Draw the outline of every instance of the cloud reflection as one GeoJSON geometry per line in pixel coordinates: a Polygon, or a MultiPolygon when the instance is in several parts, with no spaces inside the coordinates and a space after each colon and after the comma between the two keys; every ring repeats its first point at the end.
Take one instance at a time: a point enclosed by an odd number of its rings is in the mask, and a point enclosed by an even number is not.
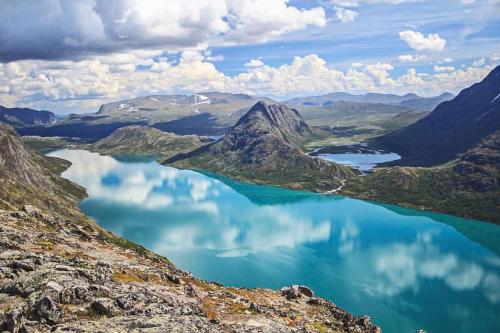
{"type": "MultiPolygon", "coordinates": [[[[159,211],[168,207],[172,212],[180,212],[182,219],[172,217],[170,223],[159,223],[143,233],[151,233],[148,237],[154,238],[152,249],[159,253],[167,253],[171,249],[202,248],[218,250],[221,257],[242,256],[259,251],[267,251],[277,247],[293,247],[310,242],[324,241],[330,239],[331,225],[329,220],[316,221],[310,218],[298,217],[287,211],[285,206],[264,206],[255,211],[253,203],[242,196],[238,196],[238,203],[218,197],[227,191],[234,192],[228,186],[219,181],[194,172],[160,166],[154,162],[146,163],[120,163],[111,157],[80,150],[59,150],[49,155],[67,159],[74,164],[62,175],[84,186],[92,200],[103,200],[127,206],[133,205],[140,209],[159,211]],[[262,223],[252,223],[256,220],[262,223]]],[[[350,228],[346,230],[347,242],[354,231],[350,228]]]]}
{"type": "Polygon", "coordinates": [[[500,302],[500,292],[497,291],[500,286],[500,279],[496,274],[487,270],[487,266],[473,261],[462,259],[455,254],[445,253],[433,242],[433,232],[418,233],[417,240],[413,243],[408,244],[398,243],[373,250],[372,264],[378,278],[367,290],[370,293],[375,293],[393,296],[408,290],[418,291],[425,279],[438,279],[442,281],[450,288],[456,291],[466,291],[481,288],[486,298],[495,303],[500,302]]]}

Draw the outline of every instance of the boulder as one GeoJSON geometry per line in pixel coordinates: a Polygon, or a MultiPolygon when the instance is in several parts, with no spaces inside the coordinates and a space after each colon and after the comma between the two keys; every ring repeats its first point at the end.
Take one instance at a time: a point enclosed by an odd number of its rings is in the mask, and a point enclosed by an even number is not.
{"type": "Polygon", "coordinates": [[[34,312],[35,318],[39,320],[44,323],[53,324],[57,323],[61,315],[61,311],[57,304],[48,296],[41,296],[37,301],[35,305],[34,312]]]}
{"type": "Polygon", "coordinates": [[[289,287],[284,287],[280,290],[283,296],[285,296],[288,300],[292,300],[297,299],[303,296],[310,298],[310,297],[314,297],[314,295],[313,291],[309,288],[305,286],[297,285],[293,285],[289,287]]]}

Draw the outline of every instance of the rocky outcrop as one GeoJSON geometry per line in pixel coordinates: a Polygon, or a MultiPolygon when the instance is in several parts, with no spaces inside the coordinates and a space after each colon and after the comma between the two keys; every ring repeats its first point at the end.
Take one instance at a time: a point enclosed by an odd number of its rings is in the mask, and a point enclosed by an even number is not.
{"type": "Polygon", "coordinates": [[[150,252],[144,248],[126,241],[102,229],[76,209],[77,197],[67,192],[75,188],[69,183],[61,182],[56,174],[64,165],[61,161],[51,164],[25,147],[11,129],[0,125],[2,165],[0,164],[2,188],[0,198],[0,331],[17,332],[316,332],[380,332],[367,317],[353,316],[328,301],[312,297],[312,291],[305,287],[292,287],[301,297],[288,299],[282,292],[264,289],[229,288],[215,283],[200,280],[177,268],[167,259],[150,252]],[[20,176],[12,172],[16,166],[7,161],[18,158],[20,176]],[[51,186],[47,191],[40,190],[36,182],[51,186]],[[27,178],[21,174],[38,171],[27,178]],[[6,149],[5,143],[18,149],[6,149]]]}
{"type": "Polygon", "coordinates": [[[355,171],[348,167],[339,165],[306,155],[300,148],[300,144],[308,140],[314,135],[313,131],[305,122],[297,111],[284,105],[270,104],[259,102],[253,106],[223,138],[218,141],[187,154],[181,154],[168,159],[164,163],[183,168],[195,168],[208,170],[232,178],[256,183],[277,185],[294,189],[304,189],[324,192],[334,189],[341,185],[343,179],[355,175],[355,171]]]}

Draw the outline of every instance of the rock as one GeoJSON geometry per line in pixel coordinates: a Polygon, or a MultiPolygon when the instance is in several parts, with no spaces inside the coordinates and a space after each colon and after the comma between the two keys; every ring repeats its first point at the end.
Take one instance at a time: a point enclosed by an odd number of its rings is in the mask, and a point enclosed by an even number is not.
{"type": "Polygon", "coordinates": [[[30,205],[24,205],[23,210],[29,215],[36,215],[40,213],[38,209],[38,208],[34,207],[36,206],[30,205]]]}
{"type": "Polygon", "coordinates": [[[61,314],[61,310],[57,305],[50,297],[46,296],[42,296],[42,297],[38,299],[35,305],[35,309],[34,314],[36,319],[40,320],[43,323],[54,324],[58,321],[61,314]]]}
{"type": "Polygon", "coordinates": [[[114,306],[112,300],[105,298],[100,298],[92,302],[91,307],[92,311],[99,315],[103,315],[109,317],[113,317],[114,315],[113,310],[114,306]]]}
{"type": "Polygon", "coordinates": [[[35,270],[35,266],[33,264],[26,262],[19,261],[15,260],[16,261],[12,261],[9,265],[10,268],[23,270],[26,271],[31,271],[35,270]]]}
{"type": "Polygon", "coordinates": [[[53,290],[57,292],[59,292],[63,290],[63,287],[61,285],[54,281],[50,281],[46,284],[47,288],[48,288],[53,290]]]}
{"type": "Polygon", "coordinates": [[[313,291],[309,288],[305,286],[297,285],[293,285],[289,287],[285,287],[280,290],[283,296],[284,296],[289,300],[297,299],[301,297],[302,296],[310,297],[314,297],[314,295],[313,291]]]}
{"type": "Polygon", "coordinates": [[[66,265],[59,264],[55,266],[55,270],[60,271],[66,272],[75,271],[75,267],[74,269],[73,267],[66,265]]]}
{"type": "Polygon", "coordinates": [[[17,309],[16,309],[7,313],[5,322],[6,322],[4,326],[6,326],[8,332],[15,333],[19,331],[21,325],[22,317],[22,312],[17,309]]]}

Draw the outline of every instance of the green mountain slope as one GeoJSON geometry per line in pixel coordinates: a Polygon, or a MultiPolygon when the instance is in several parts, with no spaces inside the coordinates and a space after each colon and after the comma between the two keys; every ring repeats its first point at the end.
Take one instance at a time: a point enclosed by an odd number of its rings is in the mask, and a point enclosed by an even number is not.
{"type": "Polygon", "coordinates": [[[314,132],[305,122],[297,111],[281,104],[268,104],[264,102],[259,102],[253,106],[223,138],[216,142],[189,153],[176,156],[163,162],[181,168],[193,168],[211,171],[234,179],[247,181],[255,183],[276,185],[294,189],[301,189],[319,191],[328,191],[333,190],[341,186],[345,178],[357,174],[350,168],[307,156],[299,147],[300,144],[308,141],[314,136],[314,132]]]}

